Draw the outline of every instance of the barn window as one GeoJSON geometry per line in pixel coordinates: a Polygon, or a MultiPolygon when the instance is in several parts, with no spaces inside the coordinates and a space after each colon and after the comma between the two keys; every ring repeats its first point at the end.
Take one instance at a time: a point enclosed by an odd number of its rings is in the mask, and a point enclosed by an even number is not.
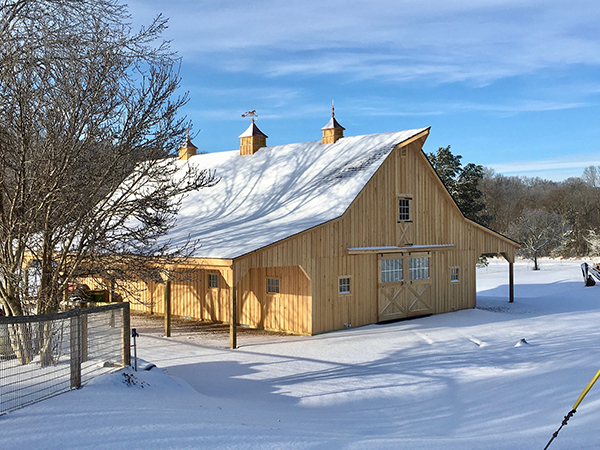
{"type": "Polygon", "coordinates": [[[450,280],[452,283],[456,283],[459,282],[459,268],[457,267],[451,267],[450,270],[450,280]]]}
{"type": "Polygon", "coordinates": [[[381,261],[381,282],[385,283],[401,281],[403,280],[403,276],[402,259],[386,259],[381,261]]]}
{"type": "Polygon", "coordinates": [[[429,279],[429,257],[417,257],[415,258],[410,258],[409,263],[409,280],[429,279]]]}
{"type": "Polygon", "coordinates": [[[208,275],[208,284],[209,288],[218,288],[219,286],[219,275],[217,274],[212,274],[212,273],[208,275]]]}
{"type": "Polygon", "coordinates": [[[276,278],[267,278],[267,293],[272,294],[276,294],[280,293],[280,280],[276,278]]]}
{"type": "Polygon", "coordinates": [[[350,284],[350,276],[340,276],[339,279],[339,294],[349,294],[351,293],[350,284]]]}
{"type": "Polygon", "coordinates": [[[411,221],[410,214],[410,198],[399,198],[398,201],[398,221],[401,222],[411,221]]]}

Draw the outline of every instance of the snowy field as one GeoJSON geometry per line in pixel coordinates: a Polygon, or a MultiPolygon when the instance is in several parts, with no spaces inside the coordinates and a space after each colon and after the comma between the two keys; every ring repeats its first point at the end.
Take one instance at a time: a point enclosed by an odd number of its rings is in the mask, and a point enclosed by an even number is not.
{"type": "MultiPolygon", "coordinates": [[[[486,268],[478,270],[478,308],[392,324],[370,326],[309,337],[287,336],[254,336],[239,340],[240,349],[229,351],[227,338],[209,340],[187,336],[168,338],[141,331],[137,355],[158,367],[148,371],[123,371],[99,377],[86,386],[0,417],[0,449],[178,449],[211,448],[234,449],[465,449],[542,449],[600,366],[600,286],[585,288],[578,261],[541,261],[541,271],[534,272],[526,261],[515,263],[515,304],[508,304],[507,262],[494,261],[486,268]]],[[[593,388],[549,449],[600,449],[600,383],[593,388]]]]}

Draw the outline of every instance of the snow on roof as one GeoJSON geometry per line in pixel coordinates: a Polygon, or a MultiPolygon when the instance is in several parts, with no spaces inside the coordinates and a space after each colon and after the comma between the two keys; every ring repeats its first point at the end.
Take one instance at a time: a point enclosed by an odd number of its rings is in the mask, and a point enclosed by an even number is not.
{"type": "Polygon", "coordinates": [[[334,129],[336,128],[339,129],[345,130],[345,128],[340,125],[334,117],[331,117],[331,118],[327,124],[323,127],[322,126],[321,130],[334,129]]]}
{"type": "Polygon", "coordinates": [[[412,130],[342,138],[333,144],[323,144],[319,141],[264,147],[252,155],[240,155],[238,150],[197,155],[179,163],[184,168],[186,163],[214,171],[220,180],[216,186],[199,190],[185,197],[175,225],[167,236],[175,246],[185,243],[189,237],[200,242],[194,257],[233,259],[341,216],[396,145],[426,130],[426,128],[412,130]]]}
{"type": "Polygon", "coordinates": [[[256,136],[260,136],[268,138],[268,136],[263,133],[255,124],[253,121],[248,128],[239,136],[238,135],[239,138],[246,137],[256,136]]]}

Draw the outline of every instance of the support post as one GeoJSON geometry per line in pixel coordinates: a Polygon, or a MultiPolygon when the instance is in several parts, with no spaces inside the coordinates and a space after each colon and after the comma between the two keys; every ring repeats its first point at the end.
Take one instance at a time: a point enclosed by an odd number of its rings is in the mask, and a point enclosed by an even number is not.
{"type": "Polygon", "coordinates": [[[230,349],[237,349],[237,330],[236,326],[237,322],[237,316],[236,293],[236,287],[232,286],[231,295],[231,299],[230,322],[230,349]]]}
{"type": "Polygon", "coordinates": [[[165,322],[165,336],[170,338],[171,334],[171,281],[167,280],[165,283],[165,291],[164,295],[165,309],[165,316],[164,314],[165,322]]]}
{"type": "Polygon", "coordinates": [[[509,303],[513,303],[514,301],[514,256],[512,257],[507,253],[502,251],[501,255],[509,264],[509,303]]]}
{"type": "Polygon", "coordinates": [[[514,301],[514,266],[513,262],[509,262],[509,303],[513,303],[514,301]]]}

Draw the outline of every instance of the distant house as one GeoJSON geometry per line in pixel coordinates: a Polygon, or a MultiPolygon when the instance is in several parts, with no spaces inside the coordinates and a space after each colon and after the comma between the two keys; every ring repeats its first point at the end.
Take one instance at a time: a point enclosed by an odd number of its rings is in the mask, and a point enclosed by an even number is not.
{"type": "MultiPolygon", "coordinates": [[[[193,165],[214,170],[221,181],[213,188],[201,190],[185,198],[175,227],[168,236],[175,244],[185,242],[189,237],[200,240],[201,245],[191,263],[193,270],[192,281],[171,283],[172,314],[199,319],[229,322],[231,301],[235,287],[237,302],[237,318],[240,325],[308,335],[402,318],[434,314],[476,307],[475,266],[482,253],[500,253],[508,260],[511,275],[516,243],[464,217],[423,153],[422,147],[429,133],[428,128],[343,138],[344,130],[333,116],[322,130],[322,140],[266,147],[266,137],[253,122],[242,135],[240,150],[196,155],[196,149],[189,139],[180,151],[181,166],[193,165]]],[[[149,281],[144,298],[152,307],[133,305],[133,309],[163,313],[163,285],[149,281]]]]}

